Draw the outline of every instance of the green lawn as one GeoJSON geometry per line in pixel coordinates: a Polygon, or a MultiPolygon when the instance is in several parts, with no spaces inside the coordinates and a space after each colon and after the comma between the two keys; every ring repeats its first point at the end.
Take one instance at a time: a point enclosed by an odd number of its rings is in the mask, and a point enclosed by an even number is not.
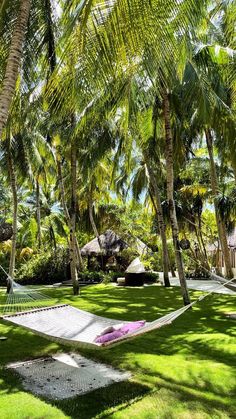
{"type": "MultiPolygon", "coordinates": [[[[236,375],[235,360],[236,351],[235,328],[235,321],[226,317],[225,313],[236,310],[236,302],[235,297],[217,294],[209,297],[187,312],[171,325],[115,347],[101,351],[89,351],[81,350],[80,353],[132,372],[132,381],[116,384],[104,389],[66,401],[54,402],[38,398],[24,391],[18,378],[3,367],[9,362],[27,359],[65,350],[65,347],[59,346],[22,329],[0,321],[0,335],[8,336],[8,340],[0,342],[0,419],[59,418],[77,418],[82,419],[111,417],[115,418],[180,419],[231,418],[236,417],[235,392],[235,379],[236,375]]],[[[182,302],[179,288],[165,289],[158,286],[151,286],[143,288],[120,288],[107,285],[99,285],[82,289],[82,297],[72,297],[70,289],[48,289],[44,291],[58,302],[66,302],[99,315],[121,319],[145,319],[149,321],[181,306],[182,302]]],[[[190,292],[193,299],[199,296],[199,292],[190,292]]],[[[0,303],[4,301],[1,293],[0,303]]]]}

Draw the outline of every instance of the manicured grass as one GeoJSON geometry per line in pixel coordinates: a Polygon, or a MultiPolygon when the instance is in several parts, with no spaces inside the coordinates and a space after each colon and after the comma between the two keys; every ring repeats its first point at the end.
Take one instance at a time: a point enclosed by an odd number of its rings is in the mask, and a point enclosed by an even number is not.
{"type": "MultiPolygon", "coordinates": [[[[3,368],[8,362],[28,359],[64,350],[66,348],[45,340],[21,328],[12,326],[5,322],[0,321],[0,335],[8,336],[8,341],[0,341],[0,419],[57,418],[74,418],[83,419],[109,417],[116,418],[179,419],[232,418],[236,416],[235,393],[235,379],[236,375],[235,360],[236,351],[235,328],[235,321],[226,317],[225,313],[235,311],[236,297],[217,294],[206,299],[180,317],[171,325],[115,347],[101,351],[77,351],[87,356],[132,372],[132,380],[114,385],[67,401],[54,402],[38,398],[23,390],[19,378],[3,368]]],[[[57,302],[66,302],[99,315],[121,319],[144,319],[150,321],[181,306],[182,300],[178,288],[165,289],[158,286],[151,286],[143,288],[121,288],[108,285],[99,285],[82,289],[82,297],[72,297],[70,289],[45,289],[44,291],[57,302]]],[[[190,292],[193,299],[199,296],[199,292],[190,292]]],[[[3,302],[3,292],[0,302],[3,302]]]]}

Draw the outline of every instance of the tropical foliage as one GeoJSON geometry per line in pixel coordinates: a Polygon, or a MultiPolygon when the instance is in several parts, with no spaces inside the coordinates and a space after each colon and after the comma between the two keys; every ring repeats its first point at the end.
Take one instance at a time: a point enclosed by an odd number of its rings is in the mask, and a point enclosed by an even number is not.
{"type": "Polygon", "coordinates": [[[169,287],[169,270],[178,271],[184,303],[190,302],[186,282],[186,271],[199,265],[209,271],[213,263],[207,251],[207,244],[218,242],[224,256],[226,276],[233,277],[232,263],[227,242],[227,234],[234,226],[236,218],[235,204],[236,178],[236,49],[235,2],[228,0],[223,1],[161,0],[145,1],[137,0],[107,1],[85,0],[81,1],[25,0],[4,0],[0,8],[0,205],[2,222],[9,222],[13,228],[12,241],[2,242],[0,252],[1,260],[5,267],[9,264],[9,274],[13,277],[20,266],[48,251],[60,254],[60,248],[69,249],[70,274],[75,294],[79,293],[78,276],[85,266],[79,249],[90,238],[111,227],[126,240],[140,239],[154,251],[148,265],[164,272],[165,285],[169,287]],[[190,250],[182,252],[181,239],[190,240],[190,250]]]}

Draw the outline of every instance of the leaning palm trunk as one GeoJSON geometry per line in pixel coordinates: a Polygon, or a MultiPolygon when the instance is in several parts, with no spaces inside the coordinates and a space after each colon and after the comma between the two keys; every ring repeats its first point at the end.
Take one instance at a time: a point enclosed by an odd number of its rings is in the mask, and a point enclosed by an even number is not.
{"type": "MultiPolygon", "coordinates": [[[[14,278],[15,265],[16,251],[17,229],[18,202],[17,191],[17,186],[15,170],[11,152],[11,143],[10,139],[11,138],[7,139],[7,150],[8,170],[12,192],[13,202],[13,232],[11,246],[11,251],[9,269],[9,276],[10,278],[14,278]]],[[[9,278],[7,286],[7,292],[9,293],[13,292],[12,286],[12,282],[9,278]]]]}
{"type": "Polygon", "coordinates": [[[160,232],[161,239],[162,243],[162,251],[163,271],[163,275],[165,287],[170,287],[169,276],[169,263],[167,242],[166,235],[166,229],[164,221],[162,208],[161,203],[160,192],[156,179],[155,175],[150,163],[149,163],[145,152],[143,152],[148,173],[150,180],[151,185],[154,193],[154,201],[155,211],[157,216],[157,220],[160,232]]]}
{"type": "Polygon", "coordinates": [[[166,149],[166,161],[167,183],[167,196],[169,208],[170,218],[175,255],[176,264],[182,292],[184,303],[186,305],[190,303],[190,299],[186,282],[184,271],[184,267],[182,258],[181,251],[179,244],[179,235],[175,204],[174,199],[174,180],[173,157],[173,142],[170,123],[170,112],[168,94],[166,89],[163,94],[163,107],[165,127],[166,149]]]}
{"type": "Polygon", "coordinates": [[[99,232],[98,232],[96,224],[94,220],[93,213],[93,204],[92,195],[92,191],[90,191],[89,194],[88,203],[89,215],[90,221],[94,234],[97,239],[100,248],[101,254],[101,265],[102,269],[104,268],[104,264],[103,251],[102,243],[100,239],[99,232]]]}
{"type": "Polygon", "coordinates": [[[228,248],[226,228],[225,224],[218,210],[216,196],[219,191],[219,187],[214,158],[213,151],[213,141],[212,134],[210,129],[206,129],[205,132],[210,163],[210,167],[211,185],[212,191],[214,198],[214,203],[217,227],[220,243],[224,258],[225,266],[225,273],[228,278],[232,278],[233,274],[231,265],[229,248],[228,248]]]}
{"type": "Polygon", "coordinates": [[[42,239],[41,230],[41,216],[40,199],[40,195],[39,180],[37,175],[36,182],[36,210],[37,228],[37,233],[38,247],[40,250],[41,246],[42,239]]]}
{"type": "Polygon", "coordinates": [[[76,262],[76,235],[75,237],[76,231],[76,187],[77,181],[76,183],[77,170],[76,147],[76,139],[72,133],[71,144],[71,188],[72,186],[71,193],[71,200],[70,223],[70,268],[74,295],[79,295],[79,286],[77,269],[76,262]]]}
{"type": "Polygon", "coordinates": [[[21,0],[18,15],[12,37],[9,54],[6,67],[5,76],[3,82],[2,89],[0,95],[0,138],[1,138],[3,129],[7,121],[8,116],[11,103],[13,96],[14,96],[15,88],[21,62],[23,47],[30,9],[31,0],[21,0]]]}
{"type": "MultiPolygon", "coordinates": [[[[61,159],[60,153],[57,153],[56,157],[57,165],[58,180],[60,189],[61,201],[62,206],[64,211],[64,213],[68,227],[70,228],[71,222],[71,221],[66,201],[65,191],[63,178],[62,174],[61,159]]],[[[83,271],[83,263],[80,248],[76,237],[75,236],[76,256],[77,260],[76,263],[78,262],[79,269],[83,271]]]]}
{"type": "Polygon", "coordinates": [[[199,215],[198,218],[199,236],[199,242],[201,243],[204,257],[203,266],[208,270],[210,270],[210,266],[209,264],[208,257],[205,244],[203,237],[202,230],[202,226],[201,215],[199,215]]]}
{"type": "Polygon", "coordinates": [[[170,257],[169,259],[169,267],[171,272],[171,276],[175,278],[176,276],[176,275],[173,264],[170,262],[170,257]]]}

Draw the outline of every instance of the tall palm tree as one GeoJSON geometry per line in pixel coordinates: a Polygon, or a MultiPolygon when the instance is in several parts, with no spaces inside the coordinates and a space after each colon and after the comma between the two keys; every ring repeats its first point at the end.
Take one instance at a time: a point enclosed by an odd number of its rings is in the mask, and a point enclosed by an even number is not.
{"type": "Polygon", "coordinates": [[[161,195],[153,168],[151,164],[151,158],[147,156],[147,152],[143,151],[145,162],[150,180],[150,183],[152,187],[155,205],[156,215],[157,213],[158,227],[159,227],[162,244],[162,250],[163,272],[163,276],[165,287],[170,287],[169,274],[169,262],[167,242],[166,233],[166,229],[163,214],[161,202],[161,195]]]}
{"type": "Polygon", "coordinates": [[[1,139],[3,129],[7,121],[8,116],[11,104],[15,91],[16,83],[21,63],[24,42],[30,10],[31,2],[30,0],[21,0],[19,5],[19,9],[12,37],[11,42],[4,78],[0,95],[0,137],[1,139]]]}
{"type": "Polygon", "coordinates": [[[226,276],[232,279],[233,275],[231,264],[230,253],[227,240],[227,236],[226,225],[219,212],[217,202],[217,196],[220,192],[219,185],[214,158],[213,151],[213,139],[211,130],[206,128],[205,131],[207,145],[209,156],[210,164],[211,182],[211,186],[214,199],[214,203],[218,230],[221,246],[224,257],[225,266],[226,272],[226,276]]]}
{"type": "Polygon", "coordinates": [[[13,233],[11,241],[11,249],[9,269],[9,275],[10,279],[8,281],[7,292],[9,293],[13,291],[12,286],[12,281],[11,279],[14,278],[15,268],[16,251],[17,231],[17,222],[18,206],[17,187],[16,172],[14,164],[14,160],[12,154],[12,146],[10,137],[7,137],[6,139],[7,161],[8,171],[10,182],[12,192],[13,202],[13,221],[12,225],[13,233]]]}
{"type": "MultiPolygon", "coordinates": [[[[71,141],[70,159],[71,171],[71,195],[70,218],[70,264],[71,276],[73,285],[73,289],[74,295],[79,295],[79,286],[77,269],[76,262],[77,258],[76,249],[76,223],[77,201],[77,192],[76,194],[77,188],[77,140],[76,136],[72,134],[71,141]]],[[[75,122],[73,117],[72,124],[75,122]]]]}
{"type": "Polygon", "coordinates": [[[174,176],[173,143],[173,139],[171,129],[170,107],[168,93],[167,89],[164,89],[163,94],[163,113],[165,129],[166,149],[166,166],[167,188],[167,197],[171,224],[173,241],[175,252],[175,256],[178,273],[184,302],[185,306],[190,303],[190,299],[187,287],[180,245],[179,244],[179,231],[174,198],[174,176]]]}

